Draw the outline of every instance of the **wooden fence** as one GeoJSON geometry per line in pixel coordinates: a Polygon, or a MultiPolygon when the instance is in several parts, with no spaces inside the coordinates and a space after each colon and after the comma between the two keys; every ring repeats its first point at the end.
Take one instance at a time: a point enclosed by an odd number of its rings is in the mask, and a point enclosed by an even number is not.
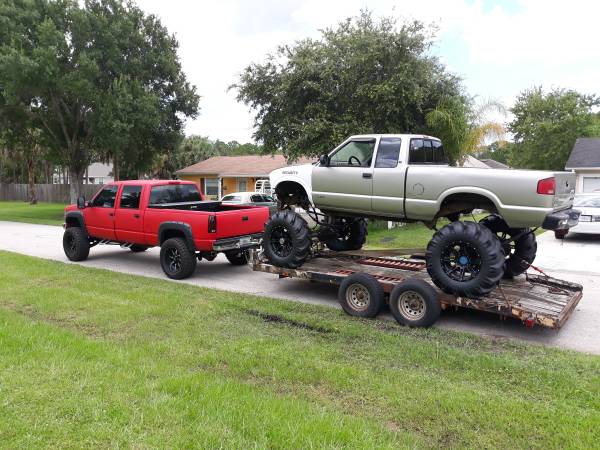
{"type": "MultiPolygon", "coordinates": [[[[36,184],[37,199],[41,202],[68,203],[70,202],[69,184],[36,184]]],[[[0,184],[0,201],[29,201],[28,193],[29,184],[0,184]]],[[[82,186],[82,193],[88,199],[100,189],[101,185],[86,184],[82,186]]]]}

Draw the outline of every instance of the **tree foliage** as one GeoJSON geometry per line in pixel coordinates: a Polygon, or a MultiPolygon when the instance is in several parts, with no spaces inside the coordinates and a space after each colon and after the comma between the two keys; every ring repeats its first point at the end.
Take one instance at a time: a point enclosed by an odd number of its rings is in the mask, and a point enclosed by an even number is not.
{"type": "Polygon", "coordinates": [[[43,130],[56,161],[69,168],[73,197],[77,196],[84,170],[92,159],[110,159],[115,161],[116,176],[120,169],[140,171],[150,167],[153,155],[160,150],[175,148],[181,139],[184,118],[196,116],[199,98],[183,74],[177,54],[178,43],[155,16],[146,15],[132,3],[119,0],[87,0],[83,2],[72,0],[5,0],[0,7],[0,108],[24,111],[35,125],[43,130]]]}
{"type": "Polygon", "coordinates": [[[252,64],[243,71],[237,84],[233,86],[238,92],[238,99],[251,107],[256,112],[254,138],[263,144],[266,151],[273,152],[280,150],[291,159],[304,155],[314,156],[329,150],[349,135],[363,133],[428,132],[425,114],[436,108],[443,99],[451,98],[460,103],[466,101],[460,80],[446,69],[429,51],[436,29],[417,21],[403,24],[398,27],[393,19],[374,20],[370,12],[363,12],[360,16],[341,22],[337,28],[323,30],[320,40],[306,39],[289,46],[281,47],[262,64],[252,64]]]}
{"type": "Polygon", "coordinates": [[[572,90],[554,89],[546,93],[540,86],[523,92],[518,97],[512,111],[514,118],[509,125],[509,130],[514,136],[514,142],[511,146],[510,164],[515,167],[535,169],[563,170],[577,137],[600,136],[600,122],[597,114],[593,114],[593,107],[600,105],[600,99],[593,95],[585,95],[572,90]]]}

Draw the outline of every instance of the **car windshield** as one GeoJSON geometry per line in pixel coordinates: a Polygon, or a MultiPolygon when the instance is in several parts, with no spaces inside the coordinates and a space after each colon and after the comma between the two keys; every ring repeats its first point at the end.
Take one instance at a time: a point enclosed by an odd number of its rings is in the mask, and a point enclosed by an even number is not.
{"type": "Polygon", "coordinates": [[[600,208],[600,196],[576,196],[574,202],[574,206],[579,207],[585,207],[600,208]]]}

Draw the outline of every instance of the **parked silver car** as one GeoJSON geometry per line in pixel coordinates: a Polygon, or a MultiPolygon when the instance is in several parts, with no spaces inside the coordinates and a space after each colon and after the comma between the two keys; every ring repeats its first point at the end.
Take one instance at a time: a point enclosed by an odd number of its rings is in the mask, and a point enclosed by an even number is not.
{"type": "Polygon", "coordinates": [[[574,201],[573,208],[580,211],[579,223],[575,226],[567,230],[559,230],[555,231],[555,237],[558,239],[563,239],[568,233],[595,234],[600,235],[600,194],[577,194],[574,201]]]}
{"type": "Polygon", "coordinates": [[[221,202],[227,204],[236,204],[260,206],[267,206],[272,214],[277,211],[277,203],[273,197],[259,192],[238,192],[236,193],[228,194],[222,197],[221,202]]]}

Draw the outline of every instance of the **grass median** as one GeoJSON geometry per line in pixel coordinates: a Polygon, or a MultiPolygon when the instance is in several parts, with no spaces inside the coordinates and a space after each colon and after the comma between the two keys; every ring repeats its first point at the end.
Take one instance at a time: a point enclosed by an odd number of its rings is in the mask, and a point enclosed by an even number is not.
{"type": "Polygon", "coordinates": [[[0,252],[0,391],[0,442],[10,448],[48,447],[233,448],[399,448],[592,448],[600,439],[600,357],[437,329],[407,329],[386,321],[354,319],[334,309],[196,287],[0,252]]]}

